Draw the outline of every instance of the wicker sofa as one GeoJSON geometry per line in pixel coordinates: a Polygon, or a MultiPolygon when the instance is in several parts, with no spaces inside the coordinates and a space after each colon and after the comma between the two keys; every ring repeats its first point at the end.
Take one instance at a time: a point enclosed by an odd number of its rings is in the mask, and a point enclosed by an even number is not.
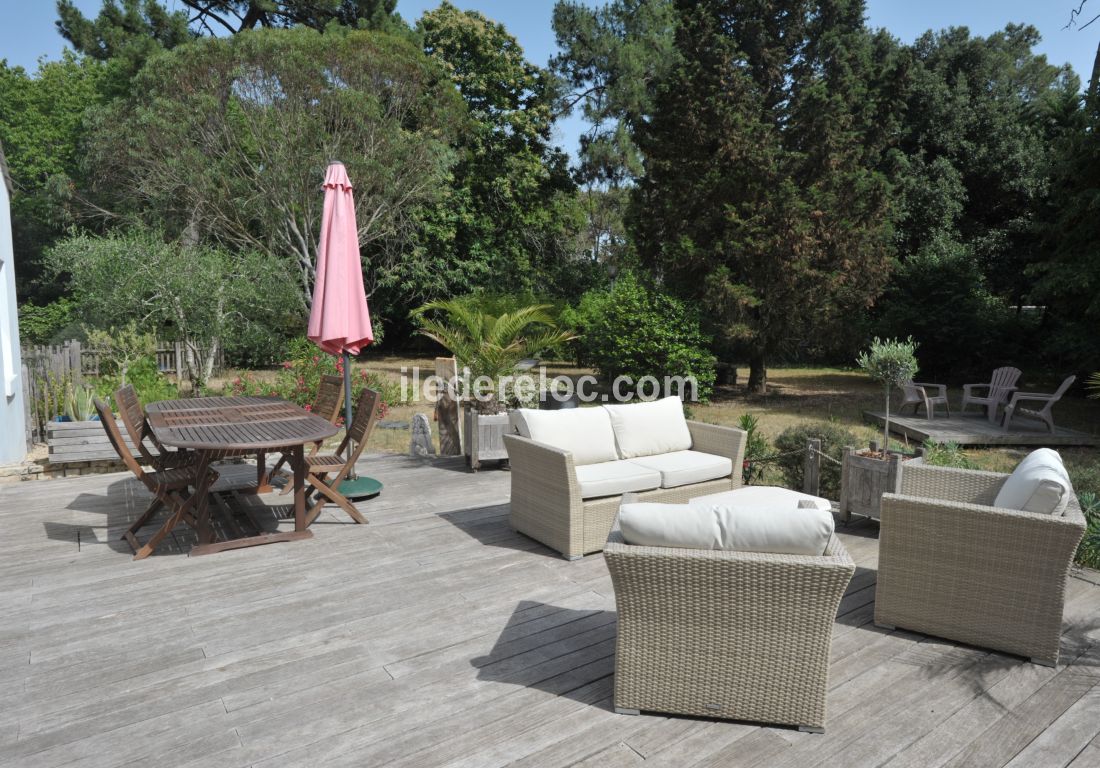
{"type": "Polygon", "coordinates": [[[614,691],[615,711],[627,714],[650,711],[791,725],[819,733],[825,728],[828,669],[834,618],[856,566],[838,538],[832,535],[822,556],[814,556],[628,545],[617,527],[610,534],[603,553],[614,585],[618,617],[614,691]]]}
{"type": "MultiPolygon", "coordinates": [[[[579,465],[573,451],[517,434],[504,435],[511,471],[510,523],[514,529],[550,547],[572,560],[602,550],[617,513],[623,492],[637,491],[640,501],[683,503],[695,497],[727,491],[741,486],[741,471],[747,434],[739,429],[685,421],[692,453],[714,455],[728,460],[728,467],[720,477],[669,487],[659,479],[649,488],[628,487],[614,492],[593,494],[578,477],[578,465],[584,471],[600,465],[579,465]]],[[[608,465],[629,463],[622,460],[603,462],[608,465]]]]}
{"type": "Polygon", "coordinates": [[[1063,514],[1055,515],[1019,511],[991,506],[1009,475],[1005,474],[907,464],[901,474],[899,493],[882,496],[878,577],[875,613],[876,625],[898,627],[1030,658],[1033,662],[1053,666],[1058,660],[1066,581],[1076,548],[1087,526],[1080,506],[1072,492],[1063,514]]]}

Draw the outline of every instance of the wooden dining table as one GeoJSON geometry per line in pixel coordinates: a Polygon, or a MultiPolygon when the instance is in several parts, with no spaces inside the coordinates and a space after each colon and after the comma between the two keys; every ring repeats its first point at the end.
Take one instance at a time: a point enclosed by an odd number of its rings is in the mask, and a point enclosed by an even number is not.
{"type": "Polygon", "coordinates": [[[285,400],[269,397],[234,396],[230,397],[204,397],[154,402],[146,407],[147,421],[156,439],[166,446],[197,453],[197,478],[204,478],[193,492],[198,494],[196,516],[199,543],[191,551],[192,555],[208,554],[219,551],[313,537],[306,524],[306,477],[305,446],[335,435],[339,431],[332,423],[285,400]],[[294,530],[290,532],[261,532],[257,535],[218,540],[211,518],[209,464],[220,459],[248,455],[257,456],[256,492],[269,488],[265,454],[275,451],[286,454],[293,471],[294,507],[294,530]]]}

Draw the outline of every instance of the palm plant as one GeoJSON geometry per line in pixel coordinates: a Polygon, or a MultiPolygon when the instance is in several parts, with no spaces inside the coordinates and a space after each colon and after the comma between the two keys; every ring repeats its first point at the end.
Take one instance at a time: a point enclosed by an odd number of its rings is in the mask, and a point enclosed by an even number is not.
{"type": "Polygon", "coordinates": [[[1086,388],[1090,390],[1090,394],[1089,397],[1093,399],[1100,399],[1100,372],[1096,372],[1090,376],[1086,384],[1086,388]]]}
{"type": "Polygon", "coordinates": [[[432,339],[447,349],[455,356],[460,369],[468,369],[471,382],[488,380],[492,385],[492,391],[472,400],[472,408],[481,413],[499,413],[505,406],[498,397],[500,380],[512,374],[520,361],[574,339],[575,335],[558,328],[549,312],[550,304],[533,304],[494,314],[486,310],[491,308],[480,304],[475,296],[429,302],[413,312],[412,316],[419,326],[417,333],[432,339]]]}

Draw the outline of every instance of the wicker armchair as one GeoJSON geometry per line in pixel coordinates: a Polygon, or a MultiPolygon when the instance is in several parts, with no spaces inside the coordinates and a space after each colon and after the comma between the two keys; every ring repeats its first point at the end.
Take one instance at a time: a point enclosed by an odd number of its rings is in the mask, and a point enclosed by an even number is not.
{"type": "Polygon", "coordinates": [[[1031,658],[1032,662],[1053,666],[1058,660],[1066,580],[1077,545],[1085,532],[1085,519],[1076,497],[1071,499],[1063,517],[996,508],[991,505],[1008,475],[996,473],[924,466],[910,463],[902,469],[899,493],[882,495],[878,578],[875,613],[875,624],[902,628],[1031,658]]]}
{"type": "MultiPolygon", "coordinates": [[[[506,435],[504,439],[509,459],[511,487],[510,520],[512,528],[562,553],[568,560],[602,550],[619,508],[621,496],[617,495],[586,500],[582,499],[572,456],[569,452],[517,435],[506,435]]],[[[741,473],[747,436],[743,430],[688,421],[688,427],[692,437],[693,450],[727,457],[732,460],[733,471],[730,477],[666,489],[656,489],[637,494],[639,502],[685,503],[696,497],[732,490],[742,485],[741,473]]]]}
{"type": "Polygon", "coordinates": [[[840,540],[834,535],[822,557],[637,546],[626,544],[616,527],[605,544],[604,555],[614,586],[618,616],[614,694],[615,711],[626,714],[650,711],[791,725],[819,733],[825,726],[828,670],[833,624],[842,597],[856,568],[840,540]]]}

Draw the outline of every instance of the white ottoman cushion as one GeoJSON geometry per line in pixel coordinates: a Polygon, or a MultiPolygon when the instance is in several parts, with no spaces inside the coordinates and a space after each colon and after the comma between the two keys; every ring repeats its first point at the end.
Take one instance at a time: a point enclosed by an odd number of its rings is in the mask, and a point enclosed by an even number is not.
{"type": "Polygon", "coordinates": [[[637,457],[629,460],[633,463],[658,471],[661,476],[661,488],[671,488],[694,484],[731,476],[733,469],[732,462],[729,458],[690,450],[684,450],[660,455],[637,457]]]}
{"type": "Polygon", "coordinates": [[[528,409],[516,409],[510,413],[510,422],[519,435],[572,453],[575,466],[614,461],[619,458],[616,448],[615,437],[608,414],[600,407],[547,411],[528,409]]]}
{"type": "Polygon", "coordinates": [[[583,499],[617,495],[633,491],[641,491],[652,490],[660,487],[661,477],[659,472],[636,464],[632,462],[620,460],[579,466],[574,467],[583,499]]]}
{"type": "Polygon", "coordinates": [[[624,459],[688,450],[692,447],[692,440],[683,411],[683,404],[679,397],[673,396],[650,402],[629,404],[603,405],[603,409],[609,415],[617,444],[620,457],[624,459]]]}
{"type": "Polygon", "coordinates": [[[707,506],[642,503],[630,503],[620,506],[619,525],[625,541],[635,545],[818,556],[824,553],[835,529],[832,513],[818,509],[781,508],[720,504],[707,506]]]}
{"type": "Polygon", "coordinates": [[[829,500],[785,488],[765,486],[746,486],[734,490],[693,498],[688,502],[693,505],[709,506],[715,504],[729,504],[751,506],[767,506],[777,508],[793,509],[798,507],[800,501],[812,502],[815,507],[827,511],[831,510],[831,504],[829,500]]]}
{"type": "Polygon", "coordinates": [[[1064,513],[1072,493],[1072,488],[1067,471],[1057,451],[1047,448],[1041,448],[1032,452],[1020,462],[1003,484],[994,502],[994,506],[1009,509],[1060,516],[1064,513]]]}

